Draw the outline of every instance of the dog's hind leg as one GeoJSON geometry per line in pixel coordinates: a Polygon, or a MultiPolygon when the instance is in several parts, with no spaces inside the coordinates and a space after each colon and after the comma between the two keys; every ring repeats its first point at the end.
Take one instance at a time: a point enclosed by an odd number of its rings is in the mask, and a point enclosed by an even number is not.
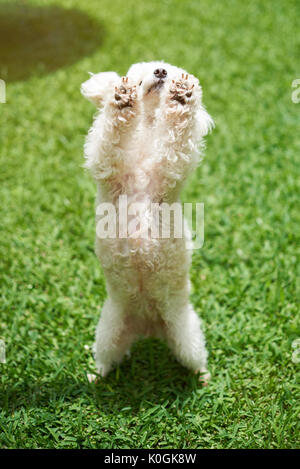
{"type": "Polygon", "coordinates": [[[106,376],[113,366],[121,362],[124,356],[129,350],[134,339],[134,335],[127,331],[124,322],[123,310],[120,304],[116,303],[109,296],[105,302],[102,310],[101,315],[96,331],[96,340],[94,346],[94,352],[97,370],[102,377],[106,376]]]}
{"type": "Polygon", "coordinates": [[[191,304],[188,304],[184,307],[173,310],[170,316],[170,320],[166,322],[166,327],[165,332],[168,344],[175,356],[182,365],[194,371],[195,373],[200,372],[201,374],[199,378],[203,385],[207,385],[210,375],[207,369],[207,351],[205,345],[205,339],[201,327],[201,323],[200,319],[194,310],[191,304]]]}

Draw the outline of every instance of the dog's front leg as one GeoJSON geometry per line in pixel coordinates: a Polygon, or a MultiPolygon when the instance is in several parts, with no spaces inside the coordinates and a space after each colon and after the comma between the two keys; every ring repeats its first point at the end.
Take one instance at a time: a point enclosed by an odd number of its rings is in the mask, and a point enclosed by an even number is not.
{"type": "Polygon", "coordinates": [[[126,162],[126,156],[128,159],[128,145],[132,140],[134,131],[138,123],[139,105],[137,97],[136,86],[129,82],[127,77],[122,77],[119,82],[108,94],[105,100],[104,108],[95,121],[88,135],[85,147],[85,156],[87,160],[85,166],[91,170],[96,180],[108,188],[115,189],[122,183],[122,168],[126,162]]]}
{"type": "Polygon", "coordinates": [[[157,160],[153,173],[156,175],[158,190],[163,198],[178,184],[178,188],[184,182],[191,170],[197,165],[202,137],[207,134],[214,123],[201,104],[201,88],[194,76],[182,75],[179,79],[171,81],[164,91],[162,96],[160,110],[157,121],[157,129],[156,148],[157,160]]]}

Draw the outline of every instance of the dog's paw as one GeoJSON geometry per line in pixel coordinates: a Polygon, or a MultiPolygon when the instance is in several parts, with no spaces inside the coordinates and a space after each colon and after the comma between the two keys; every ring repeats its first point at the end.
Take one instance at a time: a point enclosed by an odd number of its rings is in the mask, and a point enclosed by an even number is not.
{"type": "Polygon", "coordinates": [[[94,383],[92,382],[97,383],[99,380],[99,376],[95,374],[87,373],[87,375],[86,375],[89,382],[90,383],[94,383]]]}
{"type": "Polygon", "coordinates": [[[172,80],[169,90],[169,98],[171,102],[173,101],[180,103],[181,105],[185,105],[194,100],[194,96],[195,88],[195,82],[189,78],[189,74],[182,74],[181,78],[177,80],[172,80]]]}
{"type": "Polygon", "coordinates": [[[106,367],[105,365],[100,365],[100,367],[97,367],[98,374],[87,373],[86,375],[89,382],[92,383],[97,383],[103,378],[107,375],[110,370],[110,367],[106,367]]]}
{"type": "Polygon", "coordinates": [[[200,370],[202,371],[197,370],[196,373],[197,374],[199,374],[199,383],[204,387],[208,385],[211,378],[211,375],[209,371],[207,370],[200,370]]]}
{"type": "Polygon", "coordinates": [[[111,364],[107,364],[100,362],[96,358],[96,367],[99,374],[102,378],[106,377],[107,375],[110,371],[112,367],[111,364]]]}
{"type": "Polygon", "coordinates": [[[131,108],[133,107],[137,97],[136,85],[131,86],[128,80],[128,77],[122,77],[121,82],[119,86],[115,86],[114,97],[114,104],[117,108],[121,109],[126,108],[131,108]]]}

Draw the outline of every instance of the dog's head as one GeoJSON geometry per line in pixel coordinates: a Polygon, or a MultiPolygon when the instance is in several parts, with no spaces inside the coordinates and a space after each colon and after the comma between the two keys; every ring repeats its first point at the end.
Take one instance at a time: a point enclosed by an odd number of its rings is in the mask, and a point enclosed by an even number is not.
{"type": "MultiPolygon", "coordinates": [[[[132,83],[136,85],[139,98],[145,103],[151,104],[149,108],[150,112],[154,112],[154,108],[159,106],[160,101],[160,97],[167,88],[171,81],[188,73],[185,70],[161,61],[155,61],[151,62],[143,62],[132,65],[128,71],[127,76],[132,83]]],[[[114,88],[119,83],[120,79],[118,74],[114,72],[103,72],[91,76],[91,78],[82,84],[81,91],[84,96],[98,107],[102,106],[107,95],[109,95],[114,88]]],[[[190,74],[189,76],[197,87],[197,100],[196,119],[198,126],[198,131],[200,136],[206,135],[212,128],[214,124],[212,119],[206,111],[202,104],[202,90],[197,78],[190,74]]]]}
{"type": "Polygon", "coordinates": [[[153,62],[143,62],[132,65],[129,69],[127,75],[130,79],[136,83],[139,88],[141,97],[147,97],[156,95],[162,91],[167,83],[186,72],[179,68],[161,61],[157,61],[153,62]]]}

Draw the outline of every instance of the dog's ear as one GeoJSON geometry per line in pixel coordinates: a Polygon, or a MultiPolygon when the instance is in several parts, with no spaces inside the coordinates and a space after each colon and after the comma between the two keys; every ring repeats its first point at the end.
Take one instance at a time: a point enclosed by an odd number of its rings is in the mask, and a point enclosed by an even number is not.
{"type": "Polygon", "coordinates": [[[197,131],[198,135],[202,137],[206,136],[214,127],[215,126],[214,122],[212,118],[208,113],[205,108],[201,105],[199,109],[196,112],[197,131]]]}
{"type": "Polygon", "coordinates": [[[81,86],[81,92],[84,97],[93,103],[98,107],[101,107],[107,92],[109,91],[109,88],[114,86],[117,82],[119,78],[118,74],[114,72],[104,72],[96,74],[91,74],[91,78],[84,82],[81,86]]]}

